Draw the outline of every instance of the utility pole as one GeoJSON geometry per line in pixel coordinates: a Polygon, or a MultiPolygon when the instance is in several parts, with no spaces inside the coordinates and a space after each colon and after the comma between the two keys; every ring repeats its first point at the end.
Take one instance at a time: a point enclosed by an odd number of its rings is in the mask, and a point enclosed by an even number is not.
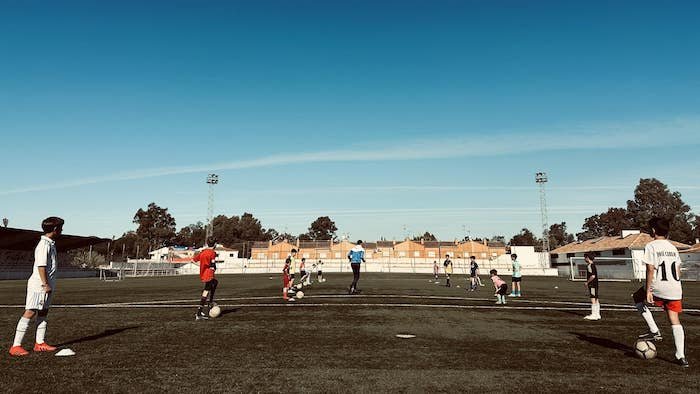
{"type": "Polygon", "coordinates": [[[548,216],[547,213],[546,192],[545,187],[548,180],[548,175],[544,172],[537,172],[535,178],[536,182],[539,186],[540,196],[540,208],[541,212],[542,232],[542,246],[543,252],[548,253],[550,249],[549,238],[548,216]]]}
{"type": "Polygon", "coordinates": [[[213,234],[213,215],[214,193],[214,185],[218,184],[219,180],[217,174],[212,174],[207,175],[206,182],[209,186],[208,197],[207,220],[207,225],[205,239],[205,244],[208,244],[209,239],[213,234]]]}

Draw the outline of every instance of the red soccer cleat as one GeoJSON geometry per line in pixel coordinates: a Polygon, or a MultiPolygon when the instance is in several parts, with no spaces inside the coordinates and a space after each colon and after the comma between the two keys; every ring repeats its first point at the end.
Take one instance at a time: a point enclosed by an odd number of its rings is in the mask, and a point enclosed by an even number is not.
{"type": "Polygon", "coordinates": [[[11,356],[15,356],[19,357],[21,356],[25,356],[29,354],[30,353],[21,346],[14,346],[10,348],[9,353],[11,356]]]}
{"type": "Polygon", "coordinates": [[[58,348],[49,345],[45,343],[36,343],[34,346],[33,351],[36,352],[52,352],[56,350],[58,348]]]}

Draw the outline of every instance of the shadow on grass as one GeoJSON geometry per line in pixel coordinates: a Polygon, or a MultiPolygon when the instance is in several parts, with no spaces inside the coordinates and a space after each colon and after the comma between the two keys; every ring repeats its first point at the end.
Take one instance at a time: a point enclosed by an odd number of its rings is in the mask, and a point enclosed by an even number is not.
{"type": "MultiPolygon", "coordinates": [[[[570,332],[570,334],[576,335],[580,340],[599,346],[621,351],[627,356],[633,358],[637,358],[634,351],[632,347],[609,339],[591,336],[582,333],[570,332]]],[[[670,363],[675,364],[672,360],[662,357],[657,356],[656,359],[670,363]]]]}
{"type": "Polygon", "coordinates": [[[223,316],[229,314],[238,312],[241,309],[239,308],[233,308],[231,309],[225,309],[221,311],[221,316],[223,316]]]}
{"type": "Polygon", "coordinates": [[[92,341],[119,334],[125,331],[136,329],[140,328],[140,326],[128,326],[122,328],[110,329],[105,330],[101,333],[87,336],[80,338],[74,339],[57,345],[58,347],[62,346],[66,346],[78,343],[92,341]]]}

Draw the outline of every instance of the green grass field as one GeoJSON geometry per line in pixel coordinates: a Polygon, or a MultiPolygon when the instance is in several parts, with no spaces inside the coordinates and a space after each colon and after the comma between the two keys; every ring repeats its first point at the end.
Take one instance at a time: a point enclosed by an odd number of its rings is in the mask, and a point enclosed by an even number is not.
{"type": "MultiPolygon", "coordinates": [[[[3,392],[497,392],[700,392],[700,283],[684,282],[686,312],[682,317],[686,335],[686,355],[692,367],[685,369],[673,365],[674,349],[671,331],[662,312],[654,312],[665,339],[658,344],[659,357],[647,362],[630,355],[635,337],[646,329],[641,317],[627,306],[639,283],[602,282],[603,321],[589,322],[582,319],[590,310],[583,283],[556,278],[524,277],[522,299],[508,299],[507,306],[496,306],[489,280],[477,293],[465,292],[466,278],[459,277],[450,289],[432,282],[429,275],[391,274],[362,274],[359,297],[345,294],[351,278],[348,274],[331,274],[327,282],[305,289],[306,297],[293,305],[282,303],[279,275],[221,276],[217,297],[225,312],[216,320],[194,322],[195,307],[201,287],[196,277],[141,278],[107,283],[92,279],[59,280],[47,332],[48,342],[73,349],[78,355],[64,358],[38,353],[18,360],[7,354],[24,301],[25,281],[0,281],[0,348],[0,387],[3,392]],[[395,334],[415,334],[413,339],[398,339],[395,334]]],[[[26,335],[25,348],[33,338],[33,329],[26,335]]]]}

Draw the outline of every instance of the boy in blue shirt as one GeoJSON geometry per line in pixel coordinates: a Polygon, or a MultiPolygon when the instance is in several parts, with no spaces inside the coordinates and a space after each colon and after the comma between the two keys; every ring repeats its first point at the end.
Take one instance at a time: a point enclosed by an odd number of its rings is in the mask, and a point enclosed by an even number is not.
{"type": "Polygon", "coordinates": [[[358,293],[357,288],[357,284],[359,280],[361,263],[365,261],[365,252],[362,246],[363,242],[360,240],[358,240],[357,245],[352,248],[349,252],[347,257],[350,263],[353,273],[353,281],[349,290],[349,294],[354,294],[358,293]]]}

